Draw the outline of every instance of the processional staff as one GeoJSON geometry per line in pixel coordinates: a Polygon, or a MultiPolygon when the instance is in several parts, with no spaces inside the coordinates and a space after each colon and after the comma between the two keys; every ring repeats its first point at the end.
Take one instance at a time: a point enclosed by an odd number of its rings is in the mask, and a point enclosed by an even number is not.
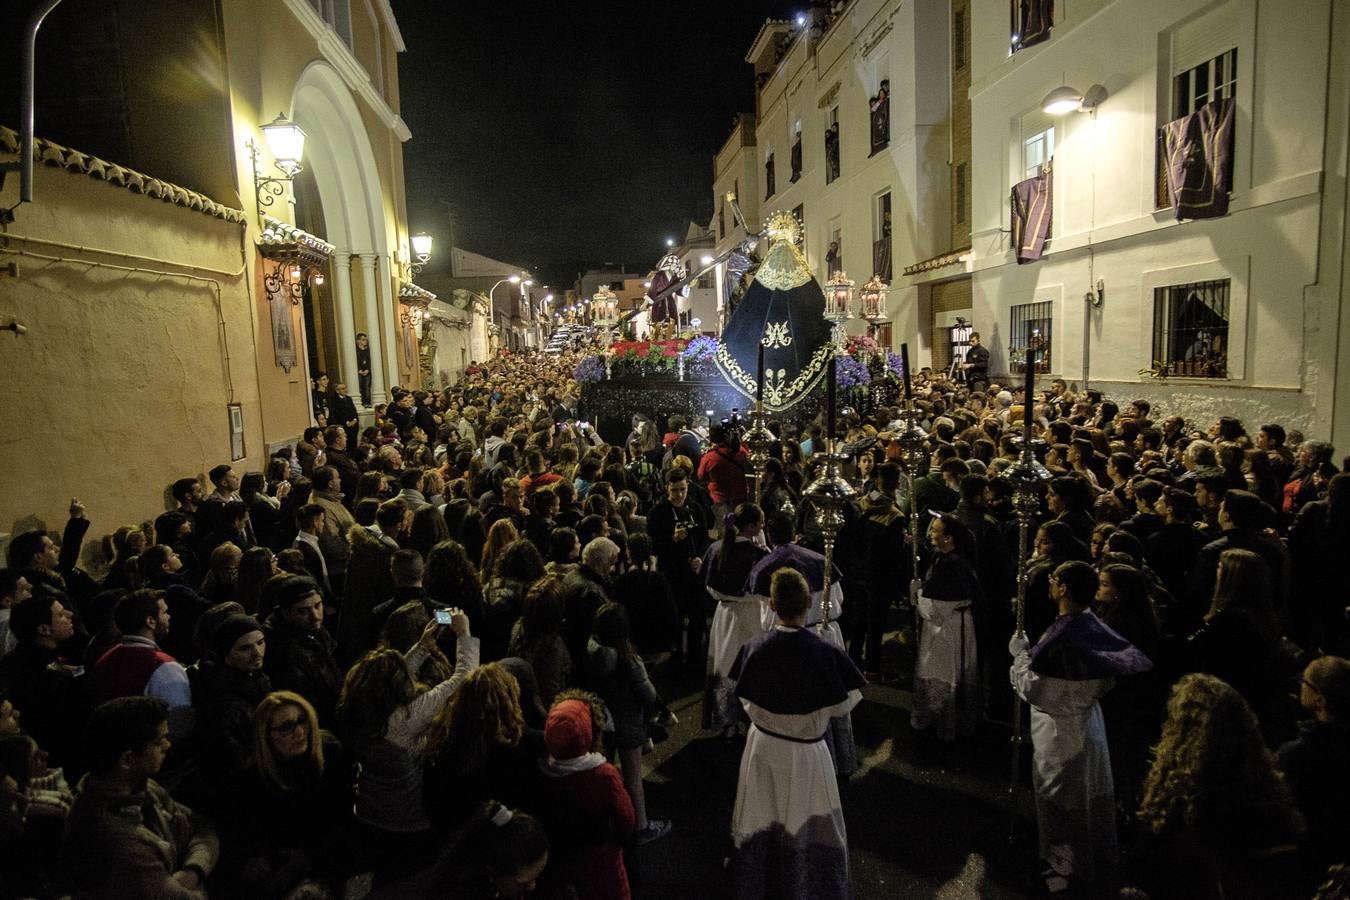
{"type": "MultiPolygon", "coordinates": [[[[1041,346],[1034,342],[1025,351],[1024,415],[1020,457],[1017,462],[1001,475],[1013,485],[1012,503],[1018,526],[1018,562],[1014,637],[1025,637],[1025,607],[1029,576],[1029,531],[1040,510],[1042,488],[1051,478],[1050,472],[1037,460],[1036,448],[1044,445],[1044,441],[1032,437],[1035,374],[1035,357],[1041,346]]],[[[1013,697],[1009,803],[1009,841],[1014,840],[1016,833],[1016,790],[1020,774],[1021,747],[1024,740],[1023,731],[1024,703],[1015,691],[1013,697]]]]}

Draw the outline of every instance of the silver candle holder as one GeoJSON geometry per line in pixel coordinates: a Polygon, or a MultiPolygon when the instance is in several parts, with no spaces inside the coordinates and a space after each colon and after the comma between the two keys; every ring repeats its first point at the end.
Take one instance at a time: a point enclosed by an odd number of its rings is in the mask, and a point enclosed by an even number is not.
{"type": "Polygon", "coordinates": [[[829,624],[832,610],[831,591],[833,568],[833,554],[836,541],[845,523],[844,510],[857,491],[842,474],[842,467],[850,458],[847,454],[836,452],[835,440],[831,437],[827,441],[826,453],[813,455],[813,459],[820,458],[824,463],[821,473],[804,491],[804,497],[811,501],[815,522],[821,531],[824,554],[824,577],[822,591],[822,615],[819,630],[823,635],[829,624]]]}

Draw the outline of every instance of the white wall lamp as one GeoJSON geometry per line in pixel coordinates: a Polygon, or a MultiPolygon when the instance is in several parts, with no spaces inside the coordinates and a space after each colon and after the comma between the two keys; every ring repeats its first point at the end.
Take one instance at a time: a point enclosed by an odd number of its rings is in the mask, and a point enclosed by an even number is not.
{"type": "Polygon", "coordinates": [[[299,125],[287,119],[283,113],[270,123],[260,127],[276,167],[283,173],[281,177],[259,175],[258,166],[261,149],[255,141],[250,138],[246,143],[251,157],[255,188],[255,196],[260,215],[263,207],[271,206],[276,199],[284,195],[285,189],[303,169],[302,162],[305,134],[299,125]]]}
{"type": "Polygon", "coordinates": [[[1042,103],[1042,110],[1049,115],[1062,116],[1072,112],[1086,111],[1095,116],[1098,107],[1108,96],[1107,90],[1103,85],[1093,84],[1085,94],[1068,85],[1063,85],[1048,93],[1042,103]]]}
{"type": "Polygon", "coordinates": [[[433,241],[432,236],[424,232],[420,232],[411,236],[410,241],[413,253],[416,260],[410,267],[414,277],[420,273],[431,257],[433,241]]]}

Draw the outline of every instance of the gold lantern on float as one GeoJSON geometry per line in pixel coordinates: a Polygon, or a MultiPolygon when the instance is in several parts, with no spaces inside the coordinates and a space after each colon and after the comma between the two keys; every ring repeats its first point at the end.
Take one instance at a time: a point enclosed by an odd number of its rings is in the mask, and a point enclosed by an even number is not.
{"type": "Polygon", "coordinates": [[[881,280],[879,276],[875,275],[859,291],[858,316],[869,322],[869,330],[874,332],[877,326],[887,318],[887,300],[889,289],[888,285],[881,280]]]}

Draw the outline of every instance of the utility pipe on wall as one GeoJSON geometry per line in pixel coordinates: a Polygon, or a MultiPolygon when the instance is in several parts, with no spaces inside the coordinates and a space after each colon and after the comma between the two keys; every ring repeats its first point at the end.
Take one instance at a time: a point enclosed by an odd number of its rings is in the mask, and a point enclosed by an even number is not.
{"type": "Polygon", "coordinates": [[[15,163],[7,163],[0,167],[0,173],[16,169],[20,171],[20,195],[18,203],[4,212],[0,219],[12,221],[14,209],[19,205],[32,200],[33,170],[35,72],[35,52],[37,33],[46,16],[63,0],[42,0],[34,10],[26,24],[23,41],[22,90],[20,115],[21,137],[19,160],[15,163]]]}

